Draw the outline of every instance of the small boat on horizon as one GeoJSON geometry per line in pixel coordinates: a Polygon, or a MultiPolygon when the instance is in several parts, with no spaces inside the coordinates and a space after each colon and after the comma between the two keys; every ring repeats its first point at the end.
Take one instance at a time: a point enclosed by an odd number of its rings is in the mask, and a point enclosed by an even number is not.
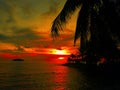
{"type": "Polygon", "coordinates": [[[24,61],[24,59],[16,58],[18,59],[14,59],[11,61],[24,61]]]}

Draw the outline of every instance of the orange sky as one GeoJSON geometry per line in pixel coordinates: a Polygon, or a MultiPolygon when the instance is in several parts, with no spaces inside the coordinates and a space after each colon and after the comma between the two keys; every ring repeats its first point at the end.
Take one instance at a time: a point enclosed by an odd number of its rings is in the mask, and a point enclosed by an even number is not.
{"type": "Polygon", "coordinates": [[[13,2],[14,1],[5,0],[1,0],[0,3],[0,8],[1,6],[0,13],[0,17],[2,17],[0,23],[0,53],[16,54],[23,53],[29,53],[46,54],[53,53],[54,50],[60,50],[58,49],[65,50],[66,50],[67,53],[73,53],[78,49],[75,49],[79,47],[74,47],[73,44],[74,32],[76,24],[77,15],[77,11],[68,22],[66,25],[65,29],[64,27],[64,32],[62,32],[60,37],[54,41],[52,39],[50,35],[50,30],[52,23],[52,22],[61,10],[63,7],[66,1],[67,0],[50,0],[52,1],[46,0],[17,0],[13,2]]]}

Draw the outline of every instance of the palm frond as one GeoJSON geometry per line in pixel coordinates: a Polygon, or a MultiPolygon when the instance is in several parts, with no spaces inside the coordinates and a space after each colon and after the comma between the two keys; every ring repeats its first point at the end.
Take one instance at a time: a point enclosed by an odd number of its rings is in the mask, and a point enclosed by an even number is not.
{"type": "Polygon", "coordinates": [[[72,14],[76,9],[77,8],[80,6],[81,2],[81,0],[67,0],[67,1],[64,6],[62,10],[58,16],[57,16],[53,22],[51,29],[52,38],[53,37],[55,37],[59,35],[60,30],[63,30],[63,26],[64,26],[68,19],[70,19],[70,18],[72,14]]]}
{"type": "Polygon", "coordinates": [[[84,36],[84,38],[86,38],[86,39],[83,40],[87,40],[86,34],[87,34],[87,31],[88,31],[88,26],[89,26],[89,20],[88,20],[89,19],[89,7],[87,7],[83,5],[80,11],[79,15],[77,20],[77,25],[76,25],[76,32],[75,32],[75,37],[74,37],[74,45],[79,37],[80,38],[82,36],[83,37],[84,36]],[[83,36],[82,35],[83,35],[83,36]]]}

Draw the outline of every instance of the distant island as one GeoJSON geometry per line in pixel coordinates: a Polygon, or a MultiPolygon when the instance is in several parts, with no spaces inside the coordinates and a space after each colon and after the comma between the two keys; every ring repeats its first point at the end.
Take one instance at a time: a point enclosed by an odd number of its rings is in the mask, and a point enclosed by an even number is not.
{"type": "Polygon", "coordinates": [[[18,59],[13,59],[13,61],[24,61],[24,59],[16,58],[18,59]]]}

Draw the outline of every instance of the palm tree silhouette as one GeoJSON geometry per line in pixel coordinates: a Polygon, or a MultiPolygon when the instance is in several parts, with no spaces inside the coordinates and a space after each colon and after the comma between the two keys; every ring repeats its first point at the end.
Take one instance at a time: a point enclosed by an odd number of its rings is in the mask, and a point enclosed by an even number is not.
{"type": "Polygon", "coordinates": [[[78,15],[76,28],[74,40],[74,44],[79,37],[80,39],[80,51],[82,54],[86,54],[89,58],[97,54],[98,55],[106,58],[109,59],[116,57],[119,57],[120,53],[119,54],[119,50],[117,47],[118,42],[119,44],[120,36],[119,26],[120,22],[120,5],[119,0],[67,0],[62,10],[53,22],[51,29],[52,38],[53,37],[59,36],[59,33],[62,29],[63,31],[63,26],[66,24],[68,19],[70,19],[71,16],[76,9],[81,7],[81,8],[78,15]]]}

